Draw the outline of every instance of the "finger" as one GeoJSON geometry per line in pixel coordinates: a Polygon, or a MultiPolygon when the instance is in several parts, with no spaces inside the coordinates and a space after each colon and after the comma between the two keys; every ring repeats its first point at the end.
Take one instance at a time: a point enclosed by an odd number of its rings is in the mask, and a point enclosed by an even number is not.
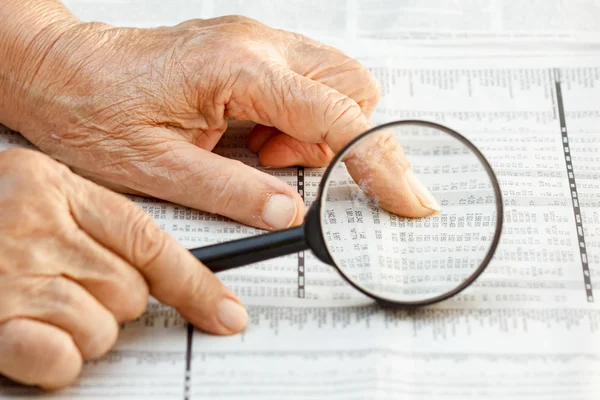
{"type": "Polygon", "coordinates": [[[227,131],[228,123],[225,119],[221,124],[221,125],[209,130],[199,129],[187,129],[171,127],[169,129],[174,132],[178,133],[179,136],[187,139],[187,141],[204,150],[212,151],[220,141],[223,135],[227,131]]]}
{"type": "MultiPolygon", "coordinates": [[[[326,143],[333,152],[337,154],[354,138],[370,129],[371,125],[355,101],[332,89],[288,70],[272,68],[260,82],[270,81],[266,88],[253,86],[249,94],[250,104],[234,104],[229,107],[236,117],[248,117],[257,123],[272,126],[302,141],[313,143],[326,143]],[[264,98],[262,102],[254,101],[252,96],[264,98]]],[[[391,211],[405,217],[417,217],[437,212],[436,203],[430,202],[433,198],[415,176],[403,167],[410,164],[392,135],[387,135],[383,140],[369,142],[374,146],[385,145],[384,152],[379,152],[384,158],[372,158],[379,163],[369,165],[365,160],[359,168],[350,166],[349,171],[355,181],[368,182],[377,181],[378,185],[369,185],[370,193],[374,196],[396,198],[391,211]],[[394,180],[393,186],[398,191],[394,194],[387,193],[372,193],[377,190],[383,190],[391,183],[387,179],[394,180]]],[[[357,166],[360,158],[356,157],[353,162],[357,166]]]]}
{"type": "Polygon", "coordinates": [[[227,116],[240,120],[251,120],[256,123],[275,128],[299,140],[312,143],[327,143],[333,152],[337,153],[351,140],[371,127],[369,122],[355,101],[332,88],[295,73],[284,66],[267,68],[261,75],[241,77],[249,86],[244,88],[245,96],[234,94],[226,107],[227,116]]]}
{"type": "MultiPolygon", "coordinates": [[[[130,169],[124,178],[134,189],[168,201],[220,215],[260,229],[273,230],[299,225],[304,217],[304,205],[301,197],[296,190],[282,180],[235,160],[229,159],[197,147],[183,140],[163,141],[147,148],[148,154],[141,154],[137,157],[148,160],[130,169]]],[[[154,136],[169,137],[173,134],[165,129],[163,133],[155,133],[154,136]]]]}
{"type": "MultiPolygon", "coordinates": [[[[64,204],[65,208],[53,219],[47,219],[36,228],[36,236],[38,240],[35,246],[31,245],[29,230],[23,229],[12,241],[12,247],[7,254],[3,254],[4,258],[16,260],[14,266],[24,275],[39,275],[41,270],[44,275],[64,276],[76,282],[114,315],[119,323],[137,318],[145,311],[148,300],[148,290],[145,280],[138,271],[112,252],[99,244],[88,235],[69,217],[68,204],[64,204]],[[24,260],[22,255],[27,255],[24,260]]],[[[18,215],[13,215],[1,222],[18,226],[21,222],[18,215]]],[[[75,175],[63,174],[61,178],[70,177],[75,175]]],[[[62,187],[68,186],[63,182],[59,182],[62,187]]],[[[34,205],[35,199],[28,202],[34,205]]]]}
{"type": "Polygon", "coordinates": [[[258,158],[260,165],[274,168],[281,168],[295,166],[300,166],[317,168],[327,166],[332,160],[334,155],[330,148],[324,143],[317,144],[304,142],[283,133],[275,128],[262,125],[256,125],[249,134],[247,140],[250,151],[259,154],[258,158]]]}
{"type": "Polygon", "coordinates": [[[71,335],[84,360],[91,359],[104,355],[115,343],[118,335],[118,325],[112,314],[93,297],[76,283],[66,278],[49,276],[25,277],[15,277],[5,277],[0,283],[0,291],[5,299],[13,299],[0,305],[0,321],[5,321],[17,317],[24,317],[38,320],[61,329],[71,335]]]}
{"type": "Polygon", "coordinates": [[[83,361],[78,349],[71,336],[64,330],[40,321],[18,318],[0,324],[0,374],[22,384],[40,386],[47,389],[59,389],[70,385],[76,380],[80,373],[83,361]]]}
{"type": "MultiPolygon", "coordinates": [[[[247,322],[247,314],[239,299],[225,287],[215,275],[197,260],[171,236],[159,228],[151,217],[129,200],[115,193],[105,190],[92,190],[88,188],[71,194],[73,198],[71,206],[72,213],[78,224],[96,240],[116,253],[126,261],[139,270],[148,283],[152,295],[165,304],[174,307],[188,320],[199,328],[211,333],[224,335],[238,332],[244,328],[247,322]]],[[[80,185],[94,185],[86,181],[80,185]]]]}
{"type": "Polygon", "coordinates": [[[259,125],[254,126],[250,132],[247,137],[247,145],[249,150],[254,153],[258,153],[263,145],[272,137],[276,135],[281,133],[277,128],[271,127],[258,124],[259,125]]]}
{"type": "Polygon", "coordinates": [[[287,39],[287,43],[296,43],[292,45],[286,45],[284,51],[290,67],[294,72],[332,88],[355,101],[366,116],[370,117],[381,97],[381,86],[373,74],[363,64],[345,54],[340,50],[295,33],[287,32],[283,34],[287,39]]]}
{"type": "Polygon", "coordinates": [[[429,191],[416,177],[410,169],[410,165],[397,141],[390,131],[381,131],[368,135],[351,147],[342,159],[349,173],[365,194],[383,209],[395,214],[415,218],[429,216],[439,211],[439,205],[429,191]]]}
{"type": "MultiPolygon", "coordinates": [[[[60,274],[74,281],[89,293],[113,315],[118,322],[130,321],[139,317],[146,309],[149,295],[147,285],[142,275],[134,268],[118,256],[98,243],[78,227],[73,220],[71,227],[65,224],[60,236],[50,229],[45,230],[49,240],[40,242],[37,246],[33,247],[26,241],[18,241],[14,243],[18,246],[12,251],[13,256],[20,252],[29,254],[33,260],[42,260],[47,274],[60,274]]],[[[37,273],[40,265],[33,263],[26,263],[22,266],[23,272],[37,273]]]]}
{"type": "Polygon", "coordinates": [[[125,194],[140,196],[148,196],[141,192],[134,190],[127,186],[114,182],[112,182],[106,179],[100,174],[95,173],[82,168],[71,167],[71,170],[78,175],[106,188],[120,193],[125,194]]]}
{"type": "Polygon", "coordinates": [[[51,261],[60,266],[59,270],[66,276],[76,282],[109,311],[119,323],[134,320],[144,313],[147,307],[149,296],[149,289],[143,276],[134,268],[116,254],[107,249],[81,230],[77,230],[74,234],[64,236],[65,250],[56,253],[64,259],[55,259],[51,261]],[[76,249],[76,251],[69,251],[69,249],[76,249]]]}
{"type": "MultiPolygon", "coordinates": [[[[285,55],[291,69],[299,74],[324,84],[355,100],[366,116],[370,116],[374,110],[381,96],[381,86],[374,76],[364,65],[335,48],[326,45],[299,34],[282,30],[276,30],[281,36],[282,51],[285,55]]],[[[196,19],[183,22],[176,26],[186,29],[191,28],[208,28],[218,25],[232,24],[253,26],[254,31],[274,31],[255,20],[242,16],[231,15],[208,19],[196,19]]]]}
{"type": "Polygon", "coordinates": [[[285,134],[281,133],[268,140],[259,151],[259,161],[260,165],[267,166],[274,168],[281,168],[293,166],[301,166],[313,168],[325,167],[329,165],[334,156],[330,148],[324,143],[309,143],[301,141],[285,134]]]}

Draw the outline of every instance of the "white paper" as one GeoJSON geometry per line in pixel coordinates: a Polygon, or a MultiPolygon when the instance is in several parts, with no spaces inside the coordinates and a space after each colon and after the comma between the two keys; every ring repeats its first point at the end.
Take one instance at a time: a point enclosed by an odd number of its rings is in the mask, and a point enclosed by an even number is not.
{"type": "Polygon", "coordinates": [[[122,26],[148,27],[167,24],[176,24],[192,18],[209,18],[226,15],[244,15],[258,20],[273,27],[331,37],[350,35],[357,38],[389,39],[395,41],[437,42],[460,41],[560,41],[597,43],[600,38],[600,4],[590,0],[431,0],[334,0],[308,3],[300,0],[279,1],[275,0],[174,0],[167,2],[159,0],[65,0],[66,4],[83,20],[100,20],[122,26]]]}
{"type": "MultiPolygon", "coordinates": [[[[370,68],[383,85],[383,96],[372,119],[376,124],[406,118],[426,119],[446,124],[472,140],[490,161],[499,179],[505,201],[504,232],[493,262],[472,286],[449,301],[414,311],[378,309],[308,251],[231,271],[218,275],[249,305],[250,321],[246,332],[232,337],[216,337],[188,330],[187,324],[173,311],[154,302],[139,321],[126,325],[114,350],[104,359],[88,364],[76,386],[46,397],[72,399],[131,398],[322,399],[468,399],[596,399],[600,393],[600,310],[597,299],[600,288],[600,57],[596,50],[600,13],[596,2],[455,1],[391,2],[332,1],[308,7],[302,2],[174,1],[97,1],[71,0],[66,3],[84,18],[137,26],[177,23],[184,19],[236,13],[255,17],[273,25],[310,32],[333,44],[341,43],[370,68]],[[410,46],[428,43],[425,50],[383,52],[364,43],[385,43],[391,39],[372,37],[374,25],[403,37],[410,46]],[[514,52],[500,47],[483,47],[480,57],[467,56],[458,45],[474,44],[487,32],[506,47],[522,46],[514,52]],[[444,31],[457,48],[430,47],[444,31]],[[532,39],[541,46],[528,58],[521,54],[532,39]],[[409,17],[423,13],[439,23],[409,17]],[[578,43],[591,44],[583,52],[578,43]],[[418,39],[417,30],[428,40],[418,39]]],[[[255,234],[259,231],[221,218],[152,200],[133,198],[167,231],[188,248],[255,234]]],[[[308,207],[316,193],[322,170],[295,169],[267,170],[302,190],[308,207]]],[[[248,127],[242,124],[232,128],[218,150],[257,167],[255,156],[239,145],[248,127]]],[[[0,389],[3,398],[35,398],[30,390],[6,383],[0,389]]],[[[3,133],[0,138],[2,148],[24,145],[18,134],[3,133]]]]}

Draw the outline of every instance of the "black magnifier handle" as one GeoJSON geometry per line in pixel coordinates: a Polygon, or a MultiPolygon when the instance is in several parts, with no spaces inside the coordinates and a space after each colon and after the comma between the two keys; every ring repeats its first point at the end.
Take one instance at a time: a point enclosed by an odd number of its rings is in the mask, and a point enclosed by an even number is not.
{"type": "Polygon", "coordinates": [[[192,249],[190,251],[194,256],[214,272],[220,272],[233,268],[258,262],[306,250],[309,249],[305,236],[304,225],[301,226],[255,236],[203,247],[192,249]]]}

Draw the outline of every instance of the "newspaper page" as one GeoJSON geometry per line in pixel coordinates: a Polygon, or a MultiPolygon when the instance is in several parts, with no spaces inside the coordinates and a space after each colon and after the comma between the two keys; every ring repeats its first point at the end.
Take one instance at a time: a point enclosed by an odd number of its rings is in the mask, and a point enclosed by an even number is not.
{"type": "Polygon", "coordinates": [[[600,26],[599,22],[600,4],[590,0],[402,0],[333,0],[322,2],[263,0],[244,1],[240,0],[174,0],[167,2],[159,0],[66,0],[66,4],[84,20],[102,20],[121,26],[146,27],[179,23],[191,18],[209,18],[225,15],[242,15],[256,19],[272,27],[309,34],[313,37],[341,37],[357,39],[387,39],[403,43],[410,42],[443,44],[461,42],[477,42],[536,41],[597,44],[600,39],[600,26]]]}
{"type": "MultiPolygon", "coordinates": [[[[383,96],[373,117],[374,124],[408,118],[426,119],[448,125],[472,140],[490,161],[499,179],[505,202],[504,231],[496,256],[481,277],[464,292],[438,305],[412,310],[381,308],[352,288],[331,267],[320,262],[308,251],[218,274],[220,278],[238,294],[248,306],[250,317],[248,328],[236,337],[216,337],[194,330],[176,312],[153,301],[140,320],[123,325],[117,346],[104,358],[87,364],[77,385],[56,393],[44,393],[0,380],[0,397],[81,399],[104,398],[183,398],[219,397],[228,399],[291,398],[339,399],[463,399],[467,398],[596,399],[600,393],[600,311],[598,305],[600,254],[600,56],[591,45],[583,55],[553,55],[534,56],[464,57],[444,57],[434,50],[426,57],[383,53],[376,56],[373,51],[351,43],[352,54],[367,65],[383,85],[383,96]]],[[[429,38],[451,30],[454,41],[470,40],[485,32],[495,32],[501,39],[518,41],[523,27],[508,22],[523,17],[506,4],[517,4],[529,13],[530,34],[537,40],[594,41],[599,24],[545,25],[543,13],[574,13],[580,21],[600,18],[594,2],[516,2],[474,1],[380,2],[345,1],[321,3],[314,8],[263,2],[177,1],[166,9],[164,3],[135,1],[109,2],[74,0],[67,2],[79,15],[116,24],[158,25],[185,19],[229,14],[258,15],[258,19],[301,31],[327,31],[322,37],[340,35],[328,43],[368,34],[358,28],[359,13],[379,13],[392,20],[391,7],[423,15],[432,25],[420,25],[429,38]],[[434,24],[426,15],[456,9],[454,25],[434,24]],[[462,10],[473,10],[489,19],[465,15],[472,25],[462,24],[462,10]]],[[[180,242],[189,248],[261,233],[232,221],[154,199],[130,197],[180,242]]],[[[323,170],[304,168],[264,170],[298,188],[308,208],[314,200],[323,170]]],[[[216,151],[259,168],[256,158],[242,145],[250,125],[233,124],[216,151]]],[[[29,145],[18,133],[4,131],[0,137],[1,148],[29,145]]],[[[408,33],[408,21],[397,24],[408,33]]]]}

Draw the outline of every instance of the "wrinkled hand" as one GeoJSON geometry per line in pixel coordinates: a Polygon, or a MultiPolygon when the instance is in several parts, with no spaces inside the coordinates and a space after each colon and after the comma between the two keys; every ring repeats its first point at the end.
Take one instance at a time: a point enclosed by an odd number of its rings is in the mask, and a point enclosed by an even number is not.
{"type": "MultiPolygon", "coordinates": [[[[280,229],[298,224],[303,220],[304,210],[301,198],[294,189],[276,178],[250,167],[211,152],[227,128],[227,118],[252,121],[258,124],[248,137],[248,145],[264,166],[281,167],[296,165],[325,166],[344,145],[370,127],[368,118],[380,98],[376,80],[361,64],[338,51],[293,33],[271,29],[255,21],[240,16],[188,21],[177,26],[151,29],[117,29],[101,24],[77,24],[65,30],[45,56],[29,86],[27,116],[17,129],[46,153],[70,166],[81,175],[116,190],[155,197],[220,215],[263,229],[280,229]]],[[[405,216],[420,216],[433,213],[414,190],[418,184],[412,175],[403,176],[400,170],[398,187],[404,191],[395,207],[405,216]]],[[[402,168],[409,168],[395,141],[383,138],[384,152],[402,160],[402,168]]]]}
{"type": "Polygon", "coordinates": [[[174,307],[189,321],[207,332],[225,335],[240,331],[246,323],[247,315],[239,300],[205,267],[171,237],[160,229],[144,211],[126,198],[76,175],[63,165],[38,152],[20,149],[0,152],[0,289],[0,374],[26,384],[39,385],[45,388],[59,388],[70,384],[79,374],[83,361],[101,356],[113,346],[118,334],[118,323],[135,319],[145,311],[149,294],[166,304],[174,307]]]}

